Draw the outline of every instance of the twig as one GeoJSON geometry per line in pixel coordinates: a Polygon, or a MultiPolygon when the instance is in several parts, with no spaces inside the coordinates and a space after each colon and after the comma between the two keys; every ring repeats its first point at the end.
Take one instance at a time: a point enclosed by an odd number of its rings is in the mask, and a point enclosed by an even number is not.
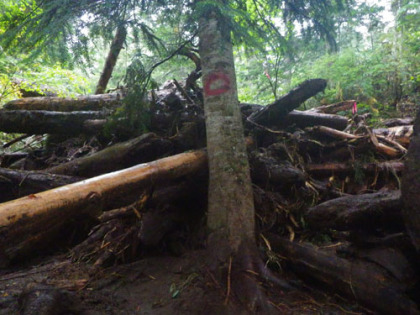
{"type": "Polygon", "coordinates": [[[228,271],[227,280],[227,290],[226,297],[224,303],[224,305],[227,305],[228,303],[231,291],[231,276],[232,260],[232,256],[230,256],[229,261],[228,271]]]}
{"type": "Polygon", "coordinates": [[[26,134],[22,135],[14,139],[3,145],[3,148],[7,148],[16,143],[22,140],[31,136],[30,134],[26,134]]]}

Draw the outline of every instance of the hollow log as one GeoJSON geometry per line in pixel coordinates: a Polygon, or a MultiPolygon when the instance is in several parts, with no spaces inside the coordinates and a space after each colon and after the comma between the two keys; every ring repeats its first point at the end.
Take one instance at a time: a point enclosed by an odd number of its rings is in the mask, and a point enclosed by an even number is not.
{"type": "Polygon", "coordinates": [[[313,228],[331,228],[339,230],[371,230],[378,227],[388,226],[404,228],[401,212],[402,205],[401,194],[399,190],[387,192],[380,192],[369,194],[346,196],[330,200],[310,208],[306,214],[305,218],[309,226],[313,228]]]}
{"type": "Polygon", "coordinates": [[[280,98],[273,103],[262,108],[248,117],[248,120],[255,123],[263,125],[277,125],[279,120],[285,117],[288,113],[297,108],[305,101],[309,98],[324,90],[327,84],[326,80],[322,79],[313,79],[305,81],[285,95],[280,98]]]}
{"type": "Polygon", "coordinates": [[[20,99],[10,101],[3,106],[4,110],[28,110],[57,111],[69,112],[70,111],[95,111],[102,110],[105,108],[114,108],[120,106],[122,103],[123,93],[112,93],[110,94],[92,95],[80,96],[73,98],[51,97],[31,97],[20,99]]]}
{"type": "Polygon", "coordinates": [[[347,126],[349,120],[345,117],[337,115],[306,112],[295,110],[291,112],[281,120],[278,121],[277,126],[286,126],[295,125],[296,127],[303,128],[315,126],[324,126],[332,128],[339,130],[344,130],[347,126]]]}
{"type": "Polygon", "coordinates": [[[139,137],[113,145],[91,155],[73,160],[47,169],[46,172],[54,174],[62,174],[74,176],[91,177],[107,173],[129,167],[141,163],[149,162],[155,160],[164,156],[168,156],[174,154],[174,146],[171,141],[160,137],[153,133],[148,133],[139,137]]]}
{"type": "Polygon", "coordinates": [[[12,259],[18,256],[27,254],[54,239],[60,229],[68,220],[82,215],[87,216],[97,216],[103,209],[110,209],[131,203],[139,196],[141,190],[147,187],[170,181],[195,172],[206,167],[207,157],[205,151],[196,151],[180,154],[149,163],[139,165],[126,169],[57,188],[0,204],[0,264],[5,265],[12,259]]]}
{"type": "Polygon", "coordinates": [[[419,209],[420,201],[420,112],[418,112],[414,127],[413,135],[405,162],[405,172],[403,173],[402,188],[402,198],[404,202],[404,207],[402,210],[402,214],[409,234],[418,253],[420,253],[420,213],[419,209]]]}
{"type": "Polygon", "coordinates": [[[37,111],[15,110],[0,110],[0,131],[11,133],[43,134],[48,133],[68,134],[89,133],[89,128],[84,127],[84,121],[98,119],[105,117],[105,113],[94,111],[66,112],[37,111]]]}
{"type": "Polygon", "coordinates": [[[0,202],[3,202],[43,191],[73,183],[81,180],[84,178],[70,176],[49,174],[44,172],[37,172],[17,170],[13,170],[4,168],[0,168],[0,202]]]}
{"type": "Polygon", "coordinates": [[[277,252],[289,262],[289,266],[298,274],[306,278],[313,279],[325,285],[334,292],[338,292],[351,299],[355,300],[359,303],[378,312],[380,314],[420,314],[420,312],[415,302],[410,299],[405,293],[406,286],[389,275],[388,271],[380,267],[375,264],[359,260],[354,260],[350,261],[307,244],[292,242],[272,234],[266,236],[273,250],[277,252]]]}

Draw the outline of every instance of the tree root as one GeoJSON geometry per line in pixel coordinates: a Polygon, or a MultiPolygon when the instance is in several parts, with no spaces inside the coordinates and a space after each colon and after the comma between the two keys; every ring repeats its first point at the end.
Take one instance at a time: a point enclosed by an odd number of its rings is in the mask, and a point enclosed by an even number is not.
{"type": "MultiPolygon", "coordinates": [[[[273,306],[266,294],[263,287],[269,285],[273,285],[281,290],[278,294],[282,294],[295,288],[287,282],[277,277],[270,271],[261,258],[257,246],[251,242],[243,242],[236,254],[231,256],[226,259],[227,263],[224,267],[225,271],[227,266],[226,279],[226,292],[225,305],[227,305],[232,298],[236,298],[241,304],[245,306],[247,310],[253,314],[278,314],[278,310],[273,306]]],[[[214,259],[214,254],[211,259],[214,259]]]]}

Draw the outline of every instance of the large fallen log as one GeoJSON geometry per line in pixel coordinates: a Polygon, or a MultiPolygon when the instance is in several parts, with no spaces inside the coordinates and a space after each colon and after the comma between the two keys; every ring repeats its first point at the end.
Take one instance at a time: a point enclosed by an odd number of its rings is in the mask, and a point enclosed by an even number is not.
{"type": "Polygon", "coordinates": [[[407,286],[390,276],[388,271],[379,267],[375,263],[371,263],[358,260],[351,261],[338,257],[334,254],[328,253],[312,246],[300,243],[292,242],[272,234],[266,236],[273,250],[290,262],[290,267],[298,274],[306,278],[314,279],[319,282],[325,285],[334,292],[338,292],[351,299],[355,300],[359,303],[378,312],[380,314],[420,314],[418,307],[404,292],[407,286]]]}
{"type": "Polygon", "coordinates": [[[296,110],[292,111],[282,119],[278,120],[276,126],[288,126],[295,125],[296,127],[303,128],[315,126],[324,126],[332,128],[339,130],[344,130],[347,126],[348,122],[347,118],[339,115],[329,114],[325,114],[313,112],[299,111],[296,110]]]}
{"type": "Polygon", "coordinates": [[[34,111],[18,110],[0,110],[0,131],[11,133],[43,134],[48,133],[70,134],[88,133],[92,130],[83,123],[87,120],[101,119],[107,115],[103,112],[93,111],[69,112],[34,111]]]}
{"type": "Polygon", "coordinates": [[[174,145],[170,140],[159,137],[152,133],[148,133],[139,137],[113,145],[91,155],[73,160],[69,162],[57,165],[46,170],[46,172],[54,174],[61,174],[86,177],[91,177],[129,167],[138,164],[152,161],[162,157],[174,154],[174,145]]]}
{"type": "Polygon", "coordinates": [[[0,202],[4,202],[24,196],[37,193],[39,192],[66,185],[82,180],[83,178],[61,175],[55,175],[42,172],[36,172],[17,170],[13,170],[4,168],[0,168],[0,202]]]}
{"type": "Polygon", "coordinates": [[[99,111],[108,108],[108,109],[120,106],[122,102],[123,95],[119,93],[110,93],[112,94],[91,95],[79,96],[75,98],[49,97],[29,97],[10,101],[3,106],[4,109],[9,110],[31,110],[54,111],[62,111],[66,112],[75,111],[99,111]]]}
{"type": "Polygon", "coordinates": [[[270,126],[271,125],[277,125],[279,120],[285,117],[288,113],[297,108],[305,101],[309,98],[324,90],[327,84],[326,80],[322,79],[312,79],[305,81],[285,95],[280,98],[273,103],[262,108],[248,117],[248,120],[254,123],[270,126]]]}
{"type": "Polygon", "coordinates": [[[371,230],[379,227],[390,226],[403,228],[401,211],[402,205],[401,194],[399,190],[387,192],[380,192],[369,194],[345,196],[327,201],[309,209],[305,216],[306,221],[310,227],[318,229],[323,228],[331,228],[339,230],[371,230]]]}
{"type": "Polygon", "coordinates": [[[207,156],[204,150],[180,154],[145,164],[141,164],[130,168],[61,187],[0,204],[0,265],[5,265],[18,256],[26,254],[48,244],[48,240],[53,240],[61,228],[69,219],[84,215],[96,216],[103,210],[129,204],[139,197],[141,189],[179,178],[205,168],[207,161],[207,156]]]}
{"type": "Polygon", "coordinates": [[[405,171],[403,176],[401,192],[402,190],[402,198],[404,201],[404,206],[402,212],[407,229],[414,245],[419,254],[420,252],[420,213],[419,209],[420,201],[420,112],[418,112],[414,126],[414,130],[406,160],[405,161],[405,171]]]}

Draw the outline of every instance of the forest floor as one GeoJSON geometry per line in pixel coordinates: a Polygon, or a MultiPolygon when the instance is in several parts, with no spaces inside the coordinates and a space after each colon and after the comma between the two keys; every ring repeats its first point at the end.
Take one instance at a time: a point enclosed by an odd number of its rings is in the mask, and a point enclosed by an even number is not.
{"type": "MultiPolygon", "coordinates": [[[[138,261],[94,271],[92,265],[81,262],[72,262],[65,254],[41,259],[38,263],[34,261],[22,266],[0,272],[0,315],[23,314],[45,314],[81,314],[85,315],[116,314],[249,314],[234,295],[226,297],[225,287],[217,282],[206,266],[206,252],[201,250],[188,252],[179,257],[164,254],[148,257],[138,261]]],[[[328,294],[314,288],[304,287],[286,292],[274,286],[265,285],[264,290],[271,306],[281,314],[374,314],[332,293],[328,294]]],[[[287,273],[288,280],[299,281],[292,275],[287,273]]]]}

